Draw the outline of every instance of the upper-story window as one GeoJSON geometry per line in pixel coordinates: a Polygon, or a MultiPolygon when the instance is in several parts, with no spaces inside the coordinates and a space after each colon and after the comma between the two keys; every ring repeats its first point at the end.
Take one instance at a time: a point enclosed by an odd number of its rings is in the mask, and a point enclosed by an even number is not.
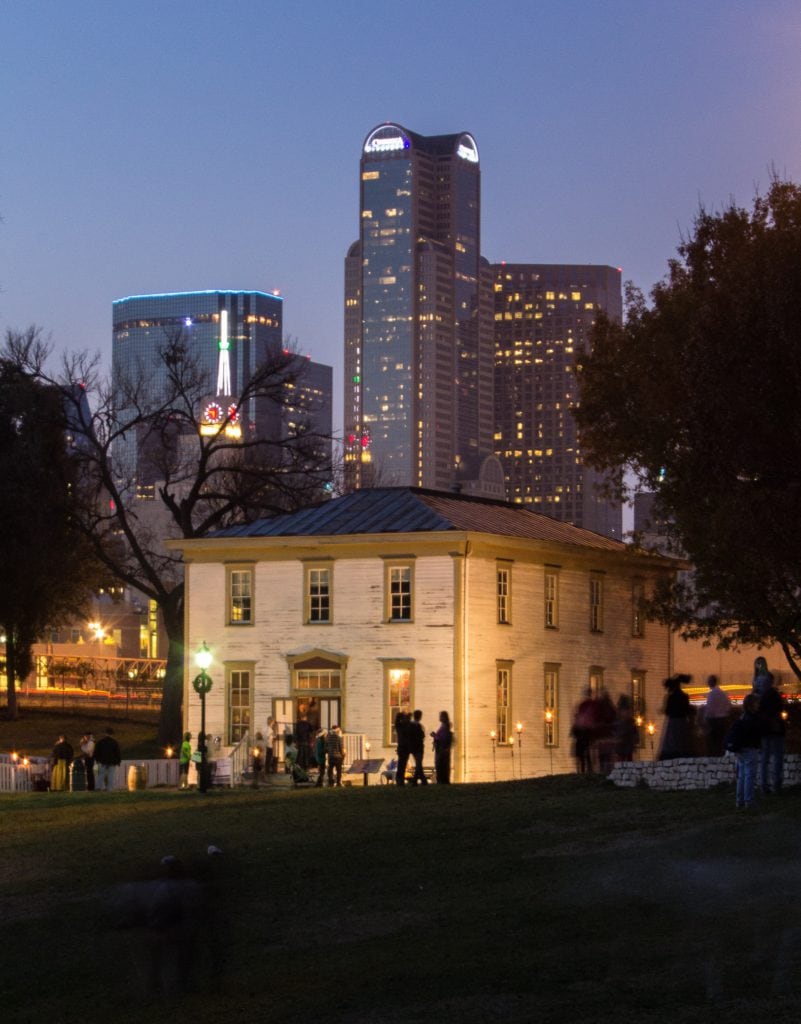
{"type": "Polygon", "coordinates": [[[387,618],[391,622],[400,622],[411,621],[413,617],[413,568],[411,564],[387,564],[386,571],[387,618]]]}
{"type": "Polygon", "coordinates": [[[559,575],[557,571],[550,569],[546,569],[544,579],[544,623],[546,628],[558,628],[559,622],[559,575]]]}
{"type": "Polygon", "coordinates": [[[234,625],[244,625],[253,623],[253,567],[228,568],[228,623],[234,625]]]}
{"type": "Polygon", "coordinates": [[[511,566],[507,564],[499,563],[496,568],[496,582],[497,614],[498,622],[502,624],[509,624],[511,621],[511,566]]]}
{"type": "Polygon", "coordinates": [[[589,626],[591,631],[600,633],[603,629],[603,580],[601,576],[593,574],[590,578],[590,588],[589,592],[590,606],[589,626]]]}
{"type": "Polygon", "coordinates": [[[324,624],[332,622],[332,570],[331,566],[310,565],[305,567],[305,602],[306,622],[312,624],[324,624]]]}

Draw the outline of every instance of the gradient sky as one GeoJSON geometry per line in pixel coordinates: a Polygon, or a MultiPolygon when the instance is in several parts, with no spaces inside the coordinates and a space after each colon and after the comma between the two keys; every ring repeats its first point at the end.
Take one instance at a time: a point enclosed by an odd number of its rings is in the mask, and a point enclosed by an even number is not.
{"type": "Polygon", "coordinates": [[[281,290],[285,330],[308,355],[335,367],[335,423],[341,407],[343,261],[358,233],[358,165],[363,137],[378,123],[392,119],[423,135],[470,131],[478,142],[482,172],[482,252],[490,261],[607,263],[646,290],[660,278],[700,202],[714,209],[732,198],[746,207],[772,171],[801,182],[801,3],[795,0],[511,0],[493,3],[470,0],[312,0],[278,3],[271,0],[0,0],[0,331],[39,324],[59,349],[90,349],[110,360],[112,300],[132,294],[213,288],[281,290]]]}

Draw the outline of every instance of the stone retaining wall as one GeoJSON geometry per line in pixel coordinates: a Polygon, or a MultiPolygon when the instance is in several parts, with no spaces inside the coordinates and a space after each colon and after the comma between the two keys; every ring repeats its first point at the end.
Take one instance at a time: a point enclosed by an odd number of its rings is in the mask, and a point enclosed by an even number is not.
{"type": "MultiPolygon", "coordinates": [[[[658,790],[689,790],[708,789],[723,783],[734,783],[736,763],[734,755],[727,755],[721,758],[682,758],[664,761],[644,762],[626,762],[615,765],[608,777],[615,784],[622,787],[646,786],[658,790]]],[[[801,786],[801,755],[791,754],[784,757],[784,786],[801,786]]]]}

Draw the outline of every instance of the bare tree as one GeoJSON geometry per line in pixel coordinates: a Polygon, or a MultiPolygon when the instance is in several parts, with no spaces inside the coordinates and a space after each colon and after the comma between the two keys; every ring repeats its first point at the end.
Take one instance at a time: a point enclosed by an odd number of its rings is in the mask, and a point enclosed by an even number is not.
{"type": "Polygon", "coordinates": [[[325,497],[325,485],[330,477],[331,438],[313,430],[315,408],[298,408],[298,395],[307,361],[292,350],[277,347],[239,388],[216,424],[203,421],[203,410],[213,394],[209,378],[199,367],[180,331],[166,332],[156,368],[140,365],[128,378],[109,381],[99,371],[99,358],[84,352],[65,356],[56,374],[46,369],[50,354],[46,345],[17,336],[7,341],[7,356],[43,381],[59,388],[68,407],[74,457],[80,468],[79,527],[92,544],[98,558],[116,578],[158,603],[169,645],[159,730],[162,744],[175,743],[181,732],[184,649],[184,579],[180,556],[164,545],[169,538],[198,538],[235,523],[292,510],[325,497]]]}

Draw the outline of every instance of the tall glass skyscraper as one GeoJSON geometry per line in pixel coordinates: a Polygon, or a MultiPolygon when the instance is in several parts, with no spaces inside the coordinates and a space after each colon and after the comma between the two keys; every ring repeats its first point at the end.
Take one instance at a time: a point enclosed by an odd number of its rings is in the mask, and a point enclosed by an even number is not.
{"type": "MultiPolygon", "coordinates": [[[[116,391],[127,381],[147,381],[148,391],[155,397],[167,383],[167,368],[160,356],[169,334],[179,332],[208,382],[209,402],[218,394],[237,396],[254,371],[282,346],[283,300],[278,296],[258,291],[209,290],[192,292],[131,296],[113,302],[112,380],[116,391]],[[221,349],[225,354],[226,372],[222,373],[221,349]]],[[[237,411],[242,425],[262,437],[279,437],[288,426],[286,415],[297,417],[303,408],[314,410],[314,428],[330,436],[331,430],[331,368],[297,357],[303,371],[284,416],[272,401],[252,398],[246,407],[237,411]]],[[[125,476],[136,477],[141,484],[143,473],[135,437],[127,437],[116,455],[125,476]]]]}
{"type": "Polygon", "coordinates": [[[582,443],[571,410],[578,401],[575,367],[581,353],[590,346],[590,330],[601,308],[614,320],[622,317],[621,270],[603,265],[499,264],[493,266],[495,309],[495,450],[503,465],[508,500],[527,505],[550,516],[620,540],[622,532],[622,510],[619,503],[608,500],[599,490],[603,477],[585,464],[582,443]]]}
{"type": "Polygon", "coordinates": [[[477,145],[468,133],[425,137],[390,122],[373,129],[363,142],[360,165],[360,237],[346,257],[345,310],[345,399],[346,475],[349,486],[368,486],[372,483],[451,489],[456,485],[502,496],[502,483],[492,452],[492,382],[493,364],[491,282],[488,265],[480,257],[480,172],[477,145]]]}

